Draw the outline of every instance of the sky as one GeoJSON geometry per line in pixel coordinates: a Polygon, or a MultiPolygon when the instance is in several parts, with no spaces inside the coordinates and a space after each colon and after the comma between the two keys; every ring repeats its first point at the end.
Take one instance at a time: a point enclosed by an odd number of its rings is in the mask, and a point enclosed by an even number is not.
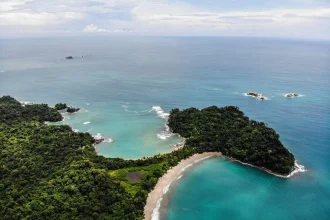
{"type": "Polygon", "coordinates": [[[44,0],[43,0],[0,0],[0,38],[23,37],[56,36],[127,35],[140,36],[237,36],[260,37],[270,37],[330,40],[330,0],[44,0]]]}

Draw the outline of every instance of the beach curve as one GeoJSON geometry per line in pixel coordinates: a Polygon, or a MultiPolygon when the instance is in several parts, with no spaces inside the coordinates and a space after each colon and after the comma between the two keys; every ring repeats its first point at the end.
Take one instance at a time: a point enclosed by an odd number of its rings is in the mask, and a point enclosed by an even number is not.
{"type": "Polygon", "coordinates": [[[171,183],[182,176],[182,173],[189,167],[211,157],[219,156],[223,155],[219,152],[204,152],[206,153],[196,154],[186,159],[181,161],[174,167],[168,170],[166,174],[159,178],[158,182],[152,191],[148,195],[144,211],[145,220],[154,220],[159,219],[159,207],[160,209],[162,199],[164,194],[166,194],[171,183]]]}

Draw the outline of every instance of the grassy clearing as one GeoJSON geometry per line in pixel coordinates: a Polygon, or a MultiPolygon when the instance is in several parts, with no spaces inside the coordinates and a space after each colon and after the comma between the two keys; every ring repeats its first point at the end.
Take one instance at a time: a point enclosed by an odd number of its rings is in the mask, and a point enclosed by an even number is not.
{"type": "Polygon", "coordinates": [[[150,176],[155,176],[155,175],[159,177],[163,175],[166,171],[168,166],[168,162],[163,162],[159,163],[146,166],[136,167],[131,167],[115,170],[110,170],[108,173],[119,182],[120,182],[121,186],[124,187],[127,192],[134,196],[138,191],[143,190],[143,183],[148,180],[150,176]],[[127,176],[129,172],[141,172],[143,173],[140,182],[131,183],[128,179],[127,176]]]}

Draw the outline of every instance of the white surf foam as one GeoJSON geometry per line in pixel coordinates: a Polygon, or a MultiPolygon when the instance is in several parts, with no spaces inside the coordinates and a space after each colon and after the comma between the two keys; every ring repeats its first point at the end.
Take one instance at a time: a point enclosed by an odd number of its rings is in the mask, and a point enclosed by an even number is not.
{"type": "Polygon", "coordinates": [[[60,114],[64,117],[63,118],[61,122],[63,122],[70,119],[70,117],[69,117],[67,112],[62,113],[60,114]]]}
{"type": "Polygon", "coordinates": [[[171,184],[171,182],[163,188],[163,195],[167,193],[171,184]]]}
{"type": "Polygon", "coordinates": [[[163,109],[159,106],[153,106],[151,111],[156,111],[157,115],[162,118],[164,119],[168,119],[169,115],[169,113],[165,113],[163,109]]]}
{"type": "Polygon", "coordinates": [[[97,140],[99,140],[103,139],[104,140],[101,142],[105,143],[103,142],[110,143],[114,142],[115,141],[111,138],[105,138],[104,135],[103,137],[101,133],[97,133],[96,135],[93,135],[93,138],[97,140]]]}
{"type": "Polygon", "coordinates": [[[211,157],[213,156],[206,156],[206,157],[199,159],[195,160],[194,163],[197,163],[211,157]]]}
{"type": "Polygon", "coordinates": [[[189,164],[187,165],[183,168],[181,169],[180,173],[182,173],[184,171],[189,167],[193,165],[194,164],[189,164]]]}
{"type": "Polygon", "coordinates": [[[98,133],[92,137],[95,137],[93,138],[100,139],[104,137],[100,134],[102,133],[98,133]]]}
{"type": "Polygon", "coordinates": [[[90,121],[88,121],[86,122],[82,123],[85,125],[90,124],[90,121]]]}
{"type": "Polygon", "coordinates": [[[166,131],[161,131],[161,132],[157,134],[157,137],[163,140],[167,139],[167,138],[172,136],[173,134],[173,133],[166,131]]]}
{"type": "Polygon", "coordinates": [[[180,175],[177,179],[179,180],[183,175],[180,175]]]}
{"type": "Polygon", "coordinates": [[[295,167],[294,171],[293,171],[287,176],[288,178],[292,176],[297,173],[302,172],[306,172],[307,170],[304,166],[297,163],[297,161],[295,161],[295,167]]]}
{"type": "Polygon", "coordinates": [[[114,140],[110,138],[105,139],[103,142],[110,143],[114,142],[114,140]]]}
{"type": "Polygon", "coordinates": [[[252,95],[248,95],[248,93],[243,93],[244,96],[249,96],[255,98],[257,99],[255,100],[262,100],[262,98],[265,100],[269,100],[269,97],[265,96],[262,94],[258,94],[258,96],[256,97],[252,95]]]}
{"type": "Polygon", "coordinates": [[[90,129],[85,132],[89,132],[93,129],[91,127],[90,129]]]}
{"type": "Polygon", "coordinates": [[[77,129],[72,128],[72,131],[75,132],[79,132],[79,130],[77,129]]]}
{"type": "Polygon", "coordinates": [[[151,217],[152,220],[159,220],[160,218],[160,214],[159,210],[161,206],[161,202],[163,199],[163,195],[165,195],[167,193],[172,182],[172,181],[164,187],[162,193],[161,197],[157,200],[156,206],[153,210],[151,217]]]}
{"type": "Polygon", "coordinates": [[[151,217],[151,220],[158,220],[160,219],[160,215],[159,210],[161,205],[161,201],[163,200],[162,196],[159,200],[157,200],[156,206],[153,210],[151,217]]]}
{"type": "Polygon", "coordinates": [[[137,114],[138,114],[140,113],[136,111],[132,111],[127,108],[130,108],[126,105],[122,105],[122,106],[125,110],[127,112],[131,112],[137,114]]]}
{"type": "Polygon", "coordinates": [[[165,125],[164,123],[165,129],[165,130],[157,134],[157,137],[163,140],[164,140],[172,136],[173,134],[170,130],[169,125],[168,127],[167,122],[169,115],[169,113],[165,113],[163,109],[159,106],[153,106],[151,110],[149,112],[155,111],[159,117],[165,119],[165,125]]]}

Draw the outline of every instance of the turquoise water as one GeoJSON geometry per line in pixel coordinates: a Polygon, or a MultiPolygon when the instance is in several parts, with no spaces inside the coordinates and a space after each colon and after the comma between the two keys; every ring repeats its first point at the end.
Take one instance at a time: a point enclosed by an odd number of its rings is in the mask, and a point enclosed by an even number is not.
{"type": "Polygon", "coordinates": [[[103,143],[97,149],[98,153],[110,157],[137,158],[171,151],[180,139],[174,136],[163,139],[159,138],[166,129],[164,125],[165,119],[151,107],[159,106],[167,113],[173,108],[178,108],[234,105],[239,107],[251,118],[265,122],[279,133],[282,141],[308,171],[296,175],[289,179],[281,179],[252,168],[219,158],[207,160],[189,170],[177,183],[173,183],[168,193],[169,204],[164,219],[329,219],[330,213],[330,97],[329,79],[330,75],[330,43],[285,40],[241,38],[191,38],[185,37],[141,38],[77,38],[0,40],[0,95],[9,94],[22,101],[51,103],[64,102],[83,109],[79,112],[70,116],[63,122],[81,131],[90,131],[92,135],[100,134],[115,141],[103,143]],[[263,93],[270,100],[261,101],[242,95],[249,90],[263,93]],[[283,95],[290,92],[301,93],[302,97],[287,99],[283,95]],[[64,56],[77,56],[75,60],[65,60],[64,56]]]}

